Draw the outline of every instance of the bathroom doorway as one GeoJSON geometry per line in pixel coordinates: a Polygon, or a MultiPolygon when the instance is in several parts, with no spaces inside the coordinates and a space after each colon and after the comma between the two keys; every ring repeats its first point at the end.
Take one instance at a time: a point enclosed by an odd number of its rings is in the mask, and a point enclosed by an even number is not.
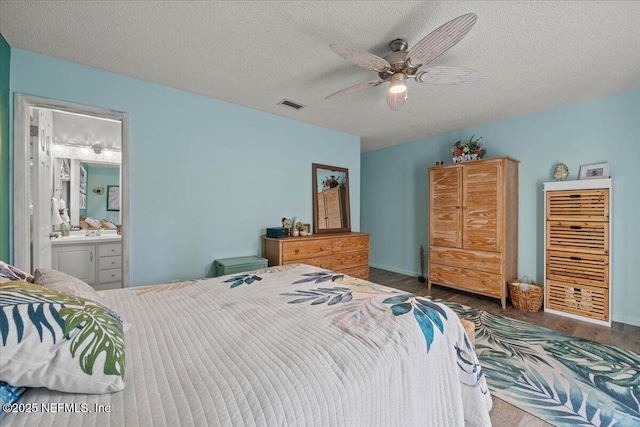
{"type": "MultiPolygon", "coordinates": [[[[14,265],[27,271],[51,267],[51,245],[61,243],[58,239],[63,223],[77,227],[95,220],[102,221],[105,235],[119,229],[122,247],[121,286],[130,287],[130,266],[129,129],[128,114],[109,110],[24,95],[15,94],[14,135],[14,198],[13,221],[14,265]],[[112,208],[116,203],[119,210],[108,209],[110,201],[112,208]]],[[[99,243],[96,239],[96,258],[99,243]]],[[[94,252],[90,259],[94,263],[94,252]]],[[[79,237],[80,230],[73,237],[79,237]]],[[[54,248],[54,269],[56,256],[54,248]]]]}

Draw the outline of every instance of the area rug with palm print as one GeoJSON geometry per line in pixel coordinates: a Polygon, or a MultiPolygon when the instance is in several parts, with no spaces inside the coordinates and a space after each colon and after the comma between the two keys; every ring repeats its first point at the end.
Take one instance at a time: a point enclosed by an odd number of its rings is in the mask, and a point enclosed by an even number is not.
{"type": "Polygon", "coordinates": [[[460,317],[473,321],[476,327],[475,349],[493,395],[556,426],[640,426],[640,356],[630,351],[609,346],[462,305],[442,301],[456,312],[460,317]]]}

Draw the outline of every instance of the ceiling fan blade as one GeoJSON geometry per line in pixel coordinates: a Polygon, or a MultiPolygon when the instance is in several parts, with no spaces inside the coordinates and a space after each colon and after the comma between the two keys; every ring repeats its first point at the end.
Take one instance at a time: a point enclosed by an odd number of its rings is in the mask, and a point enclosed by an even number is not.
{"type": "Polygon", "coordinates": [[[406,60],[407,65],[413,68],[428,64],[440,56],[457,43],[471,30],[477,19],[477,15],[473,13],[469,13],[453,19],[432,32],[417,43],[409,50],[406,60]]]}
{"type": "Polygon", "coordinates": [[[484,77],[480,72],[470,69],[457,67],[441,66],[429,68],[416,74],[415,79],[418,83],[430,85],[451,85],[471,83],[476,83],[482,81],[484,77]]]}
{"type": "Polygon", "coordinates": [[[387,90],[386,100],[387,98],[387,103],[390,109],[394,111],[397,111],[403,107],[407,99],[407,90],[399,93],[393,93],[387,90]]]}
{"type": "Polygon", "coordinates": [[[382,72],[389,70],[391,67],[388,61],[370,53],[337,44],[331,44],[330,47],[333,51],[345,59],[364,69],[382,72]]]}
{"type": "Polygon", "coordinates": [[[371,81],[352,86],[341,90],[330,95],[325,98],[327,100],[352,94],[353,93],[379,86],[384,81],[380,80],[381,81],[371,81]]]}

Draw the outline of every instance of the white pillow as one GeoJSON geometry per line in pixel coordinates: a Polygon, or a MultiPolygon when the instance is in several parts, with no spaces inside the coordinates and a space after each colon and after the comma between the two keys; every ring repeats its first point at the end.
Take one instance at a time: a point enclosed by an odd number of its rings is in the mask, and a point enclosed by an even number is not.
{"type": "Polygon", "coordinates": [[[64,392],[94,394],[124,390],[125,349],[122,321],[116,313],[93,301],[63,293],[41,286],[19,281],[0,283],[0,324],[8,326],[0,328],[0,369],[2,380],[16,387],[43,387],[64,392]]]}
{"type": "Polygon", "coordinates": [[[71,295],[80,297],[97,302],[105,306],[103,299],[97,293],[95,289],[85,282],[61,271],[42,268],[35,269],[34,278],[34,283],[71,295]]]}

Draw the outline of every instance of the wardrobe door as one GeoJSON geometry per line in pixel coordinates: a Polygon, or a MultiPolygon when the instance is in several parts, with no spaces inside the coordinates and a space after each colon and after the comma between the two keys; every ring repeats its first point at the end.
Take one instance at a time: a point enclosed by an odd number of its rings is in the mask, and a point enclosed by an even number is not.
{"type": "Polygon", "coordinates": [[[503,200],[502,181],[502,164],[499,160],[492,162],[483,162],[479,164],[468,163],[463,169],[463,215],[462,224],[463,228],[462,243],[465,249],[484,251],[498,252],[502,251],[502,235],[501,224],[503,200]]]}
{"type": "Polygon", "coordinates": [[[460,166],[452,168],[440,168],[430,169],[430,245],[434,246],[453,247],[458,248],[462,247],[462,235],[461,230],[462,212],[462,188],[461,184],[462,174],[460,166]]]}

